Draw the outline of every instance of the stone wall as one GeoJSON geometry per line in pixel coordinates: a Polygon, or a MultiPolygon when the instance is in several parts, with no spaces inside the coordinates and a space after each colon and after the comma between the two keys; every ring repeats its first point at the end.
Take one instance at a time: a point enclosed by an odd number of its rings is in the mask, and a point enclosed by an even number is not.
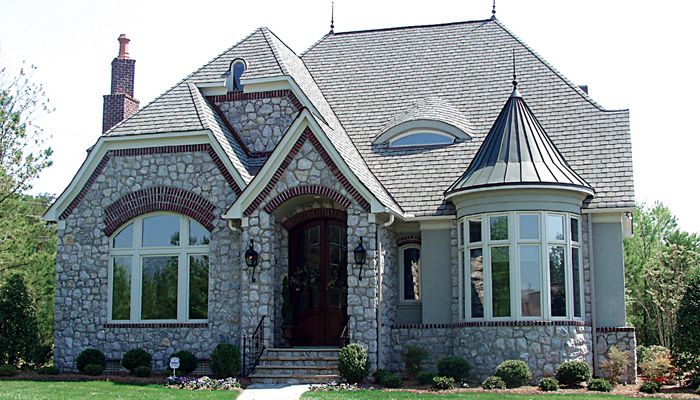
{"type": "Polygon", "coordinates": [[[620,350],[628,353],[630,357],[630,365],[624,375],[625,382],[630,383],[635,383],[637,375],[636,370],[637,361],[636,354],[636,342],[635,329],[631,327],[607,328],[598,328],[596,334],[596,358],[597,370],[602,377],[603,373],[601,367],[603,362],[607,359],[606,354],[613,345],[620,350]]]}
{"type": "Polygon", "coordinates": [[[391,327],[396,321],[397,306],[399,301],[399,272],[397,242],[395,233],[386,228],[380,228],[379,233],[379,238],[381,249],[380,257],[381,269],[381,299],[380,308],[381,312],[380,345],[380,352],[378,368],[385,368],[389,365],[392,355],[392,349],[390,337],[391,333],[391,327]]]}
{"type": "Polygon", "coordinates": [[[156,187],[175,187],[203,196],[216,206],[213,215],[221,215],[237,197],[207,151],[174,152],[155,147],[156,151],[142,150],[140,155],[117,154],[108,158],[101,172],[69,215],[65,216],[65,227],[58,229],[57,273],[55,319],[55,363],[62,370],[75,370],[75,358],[85,348],[94,347],[103,351],[109,359],[120,359],[124,352],[133,348],[144,348],[154,355],[154,369],[159,370],[163,368],[170,354],[183,349],[192,351],[200,358],[208,358],[214,347],[221,341],[239,343],[240,337],[237,328],[240,317],[238,303],[238,289],[240,278],[238,235],[229,230],[225,221],[219,218],[214,219],[209,256],[209,321],[203,324],[107,324],[109,239],[105,234],[104,208],[128,194],[138,190],[156,187]]]}

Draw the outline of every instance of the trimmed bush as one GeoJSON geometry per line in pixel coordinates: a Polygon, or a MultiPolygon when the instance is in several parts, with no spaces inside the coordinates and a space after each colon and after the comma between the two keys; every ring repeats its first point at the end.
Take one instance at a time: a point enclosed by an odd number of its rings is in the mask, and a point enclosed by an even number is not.
{"type": "Polygon", "coordinates": [[[580,386],[581,384],[590,380],[592,376],[591,367],[586,362],[580,361],[569,361],[561,364],[557,370],[556,374],[556,378],[560,384],[568,386],[580,386]]]}
{"type": "Polygon", "coordinates": [[[97,376],[102,375],[104,371],[104,367],[102,365],[96,364],[87,364],[84,369],[84,373],[88,375],[97,376]]]}
{"type": "Polygon", "coordinates": [[[587,388],[589,391],[608,392],[612,391],[613,387],[611,382],[606,379],[596,378],[591,380],[588,384],[587,388]]]}
{"type": "Polygon", "coordinates": [[[338,365],[339,373],[347,382],[352,384],[361,382],[369,375],[370,363],[367,350],[358,344],[349,344],[341,349],[339,353],[338,365]]]}
{"type": "Polygon", "coordinates": [[[376,383],[379,383],[384,376],[390,373],[390,372],[383,369],[377,369],[372,375],[376,383]]]}
{"type": "Polygon", "coordinates": [[[401,356],[406,368],[406,370],[410,376],[415,377],[421,370],[421,365],[424,360],[426,360],[429,354],[427,351],[420,347],[411,345],[407,345],[401,355],[401,356]]]}
{"type": "Polygon", "coordinates": [[[130,373],[135,375],[135,371],[136,367],[145,366],[151,369],[152,357],[146,350],[142,349],[133,349],[126,352],[123,356],[121,361],[121,365],[128,370],[130,373]]]}
{"type": "Polygon", "coordinates": [[[438,375],[432,372],[427,372],[423,371],[425,372],[421,372],[416,375],[416,380],[417,380],[419,384],[424,385],[428,384],[432,384],[433,380],[433,378],[438,375]]]}
{"type": "Polygon", "coordinates": [[[173,353],[170,358],[177,357],[180,361],[180,366],[176,372],[179,376],[183,376],[191,374],[192,372],[196,370],[198,364],[197,359],[193,353],[189,351],[184,350],[180,350],[180,351],[173,353]]]}
{"type": "Polygon", "coordinates": [[[453,389],[455,384],[455,380],[453,377],[443,376],[435,376],[433,379],[433,385],[436,389],[441,390],[448,390],[453,389]]]}
{"type": "Polygon", "coordinates": [[[397,375],[391,372],[387,372],[381,377],[380,384],[387,388],[399,388],[403,386],[403,380],[397,375]]]}
{"type": "Polygon", "coordinates": [[[508,388],[513,388],[522,386],[528,383],[532,379],[532,375],[528,366],[523,360],[506,360],[497,366],[494,376],[500,377],[505,383],[508,388]]]}
{"type": "Polygon", "coordinates": [[[76,365],[77,369],[81,372],[85,372],[85,367],[90,364],[98,365],[102,367],[103,369],[106,368],[106,358],[103,352],[97,349],[93,348],[87,348],[81,352],[78,356],[76,360],[76,365]]]}
{"type": "Polygon", "coordinates": [[[40,375],[58,375],[60,372],[58,368],[54,366],[45,366],[37,369],[37,373],[40,375]]]}
{"type": "Polygon", "coordinates": [[[652,394],[660,392],[662,385],[659,383],[651,381],[649,381],[644,383],[640,386],[639,391],[643,393],[652,394]]]}
{"type": "Polygon", "coordinates": [[[546,378],[542,378],[538,384],[538,388],[541,390],[547,392],[560,390],[559,389],[558,381],[555,378],[549,377],[544,377],[546,378]]]}
{"type": "Polygon", "coordinates": [[[444,357],[438,361],[437,365],[438,371],[438,375],[441,376],[452,377],[456,381],[460,382],[465,379],[468,375],[471,368],[470,364],[464,359],[460,357],[444,357]]]}
{"type": "Polygon", "coordinates": [[[491,376],[482,382],[482,388],[486,389],[487,390],[502,389],[506,389],[506,384],[503,380],[502,378],[495,376],[491,376]]]}
{"type": "Polygon", "coordinates": [[[7,364],[3,365],[0,365],[0,376],[5,377],[11,377],[17,375],[17,368],[11,365],[7,364]]]}
{"type": "Polygon", "coordinates": [[[132,374],[138,377],[146,378],[151,376],[152,370],[150,366],[142,365],[138,365],[140,366],[135,367],[132,374]]]}
{"type": "Polygon", "coordinates": [[[211,354],[211,367],[215,377],[220,378],[236,377],[241,371],[241,356],[239,347],[226,343],[220,343],[211,354]]]}

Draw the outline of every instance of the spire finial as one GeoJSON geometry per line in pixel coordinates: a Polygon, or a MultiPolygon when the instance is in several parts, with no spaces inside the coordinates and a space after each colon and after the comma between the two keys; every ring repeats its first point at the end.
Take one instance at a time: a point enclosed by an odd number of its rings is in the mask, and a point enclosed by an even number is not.
{"type": "Polygon", "coordinates": [[[334,33],[334,1],[332,1],[332,6],[331,21],[330,28],[331,28],[329,33],[334,33]]]}
{"type": "Polygon", "coordinates": [[[492,9],[492,15],[491,19],[496,19],[496,0],[493,0],[492,9]]]}
{"type": "Polygon", "coordinates": [[[515,49],[512,50],[513,70],[513,79],[512,83],[513,87],[513,91],[511,95],[511,97],[521,97],[521,96],[517,88],[518,83],[517,81],[516,66],[515,49]]]}

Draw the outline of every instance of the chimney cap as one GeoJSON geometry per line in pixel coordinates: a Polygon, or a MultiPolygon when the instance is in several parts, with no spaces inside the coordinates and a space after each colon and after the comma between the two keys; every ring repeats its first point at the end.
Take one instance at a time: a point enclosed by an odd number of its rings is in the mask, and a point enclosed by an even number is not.
{"type": "Polygon", "coordinates": [[[118,58],[121,59],[129,59],[128,45],[130,41],[131,40],[127,38],[125,34],[120,34],[118,38],[119,46],[119,51],[118,58]]]}

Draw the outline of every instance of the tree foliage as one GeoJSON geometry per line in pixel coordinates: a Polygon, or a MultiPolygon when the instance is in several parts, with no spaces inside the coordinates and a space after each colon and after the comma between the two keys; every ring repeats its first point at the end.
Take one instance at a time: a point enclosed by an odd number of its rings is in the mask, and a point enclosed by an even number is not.
{"type": "Polygon", "coordinates": [[[22,277],[17,274],[12,274],[0,288],[0,365],[7,364],[18,366],[21,362],[30,364],[33,360],[33,353],[38,344],[38,333],[34,307],[22,277]]]}

